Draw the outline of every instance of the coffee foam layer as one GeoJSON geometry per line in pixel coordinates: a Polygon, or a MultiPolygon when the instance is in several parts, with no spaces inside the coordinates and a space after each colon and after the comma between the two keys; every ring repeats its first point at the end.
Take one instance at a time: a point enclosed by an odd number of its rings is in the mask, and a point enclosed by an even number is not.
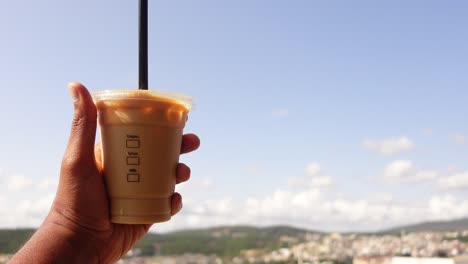
{"type": "Polygon", "coordinates": [[[183,94],[165,91],[147,90],[105,90],[103,91],[95,92],[91,95],[96,103],[100,102],[109,101],[109,104],[113,104],[111,102],[116,100],[119,101],[123,99],[127,101],[136,100],[164,101],[169,103],[183,105],[189,112],[191,108],[193,103],[191,97],[183,94]]]}

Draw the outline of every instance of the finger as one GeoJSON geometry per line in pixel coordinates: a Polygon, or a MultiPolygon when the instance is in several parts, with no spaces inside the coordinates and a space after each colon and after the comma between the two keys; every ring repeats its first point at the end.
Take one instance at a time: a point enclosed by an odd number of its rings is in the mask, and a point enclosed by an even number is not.
{"type": "Polygon", "coordinates": [[[70,83],[68,87],[71,96],[74,104],[74,113],[69,141],[66,152],[64,156],[64,163],[65,167],[74,167],[89,164],[88,162],[94,162],[94,148],[97,120],[97,114],[95,105],[90,94],[86,88],[81,83],[70,83]]]}
{"type": "Polygon", "coordinates": [[[97,167],[99,171],[102,171],[102,155],[101,144],[99,143],[100,144],[96,144],[94,148],[94,153],[96,164],[97,167]]]}
{"type": "Polygon", "coordinates": [[[185,134],[187,135],[183,135],[182,142],[181,150],[181,154],[183,154],[191,152],[197,149],[200,145],[200,140],[197,135],[193,134],[185,134]]]}
{"type": "Polygon", "coordinates": [[[176,192],[172,195],[171,200],[171,214],[172,216],[176,214],[181,210],[182,206],[182,198],[180,194],[176,192]]]}
{"type": "Polygon", "coordinates": [[[190,169],[188,166],[182,163],[180,163],[177,165],[176,174],[176,184],[187,181],[190,179],[191,170],[190,169]]]}
{"type": "Polygon", "coordinates": [[[149,231],[152,226],[152,224],[143,224],[143,229],[144,227],[145,234],[149,231]]]}

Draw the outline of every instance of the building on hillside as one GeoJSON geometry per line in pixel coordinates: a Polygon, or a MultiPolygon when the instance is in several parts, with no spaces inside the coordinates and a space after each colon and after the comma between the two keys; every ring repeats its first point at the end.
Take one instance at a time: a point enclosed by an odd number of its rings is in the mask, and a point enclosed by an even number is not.
{"type": "Polygon", "coordinates": [[[392,257],[391,264],[455,264],[455,260],[452,258],[426,258],[406,257],[392,257]]]}
{"type": "Polygon", "coordinates": [[[407,257],[384,257],[380,256],[372,257],[364,256],[366,257],[355,257],[353,260],[353,264],[468,264],[468,258],[429,258],[407,257]],[[455,260],[458,259],[459,261],[455,260]]]}
{"type": "Polygon", "coordinates": [[[455,264],[468,264],[468,256],[466,255],[461,255],[463,256],[458,256],[454,257],[455,264]]]}
{"type": "Polygon", "coordinates": [[[373,257],[371,256],[363,256],[361,257],[357,257],[353,258],[353,264],[391,264],[392,257],[378,256],[373,257]]]}

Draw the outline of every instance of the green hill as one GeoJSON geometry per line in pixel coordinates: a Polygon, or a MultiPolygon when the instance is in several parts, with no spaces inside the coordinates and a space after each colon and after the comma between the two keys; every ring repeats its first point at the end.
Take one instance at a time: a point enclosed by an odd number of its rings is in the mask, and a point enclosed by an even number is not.
{"type": "MultiPolygon", "coordinates": [[[[305,234],[309,231],[292,227],[282,226],[260,228],[245,226],[233,226],[231,227],[221,227],[178,231],[166,234],[161,234],[149,233],[135,246],[141,250],[143,255],[153,255],[157,253],[164,255],[191,253],[214,254],[221,256],[234,256],[239,254],[241,250],[248,249],[275,249],[293,243],[303,242],[305,234]]],[[[10,229],[8,230],[0,230],[0,253],[15,253],[32,235],[36,231],[33,229],[10,229]]]]}
{"type": "Polygon", "coordinates": [[[136,248],[140,248],[145,255],[152,255],[155,253],[159,253],[163,255],[190,253],[215,254],[221,256],[234,256],[239,254],[241,250],[248,249],[274,249],[303,241],[306,233],[311,231],[285,226],[280,226],[263,228],[259,228],[247,226],[237,226],[227,227],[222,227],[203,229],[179,231],[163,235],[159,234],[148,234],[142,241],[137,244],[136,248]]]}
{"type": "Polygon", "coordinates": [[[430,221],[416,224],[397,227],[385,230],[380,233],[400,233],[401,231],[410,232],[418,232],[429,231],[436,232],[449,231],[464,230],[468,230],[468,218],[464,218],[460,219],[445,221],[430,221]]]}
{"type": "MultiPolygon", "coordinates": [[[[320,233],[318,232],[286,226],[277,226],[261,228],[249,226],[225,226],[221,227],[178,231],[165,234],[159,234],[149,233],[135,247],[141,250],[142,255],[153,255],[156,253],[163,255],[173,255],[189,253],[215,254],[221,256],[233,256],[238,255],[243,249],[256,249],[271,250],[304,241],[307,233],[320,233]]],[[[394,234],[402,231],[409,232],[413,232],[430,231],[435,232],[461,230],[468,230],[468,218],[449,221],[436,221],[398,227],[382,231],[376,234],[394,234]]],[[[0,229],[0,253],[13,253],[17,251],[35,231],[34,229],[0,229]]]]}
{"type": "Polygon", "coordinates": [[[36,229],[0,229],[0,253],[13,253],[17,251],[34,233],[36,229]]]}

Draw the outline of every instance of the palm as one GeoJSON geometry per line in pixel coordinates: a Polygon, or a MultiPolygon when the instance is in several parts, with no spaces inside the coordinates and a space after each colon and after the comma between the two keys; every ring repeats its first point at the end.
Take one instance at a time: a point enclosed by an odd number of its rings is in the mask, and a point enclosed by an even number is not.
{"type": "Polygon", "coordinates": [[[81,232],[85,233],[92,237],[92,240],[98,250],[100,263],[110,263],[114,262],[123,256],[138,241],[144,236],[152,225],[133,225],[115,224],[109,221],[109,202],[102,172],[101,150],[100,145],[96,145],[95,150],[95,160],[91,160],[86,161],[75,171],[67,172],[66,165],[62,167],[62,174],[72,173],[82,180],[72,183],[62,181],[67,178],[62,176],[57,196],[54,203],[55,210],[60,211],[67,211],[64,215],[66,219],[75,224],[76,228],[81,232]]]}
{"type": "Polygon", "coordinates": [[[110,230],[107,231],[108,237],[105,242],[106,244],[102,252],[107,254],[99,256],[102,263],[107,263],[112,261],[116,261],[126,254],[126,252],[132,248],[136,242],[140,240],[147,232],[151,225],[138,224],[138,225],[112,224],[110,230]]]}
{"type": "MultiPolygon", "coordinates": [[[[109,263],[114,262],[126,254],[134,245],[138,241],[145,235],[151,226],[150,224],[144,224],[132,225],[111,223],[109,217],[109,202],[102,172],[101,148],[99,144],[95,146],[94,154],[94,158],[85,160],[78,164],[74,161],[73,166],[62,166],[62,175],[57,197],[54,203],[54,208],[58,211],[66,211],[65,217],[73,223],[79,231],[87,234],[92,237],[99,254],[100,263],[109,263]],[[68,182],[63,174],[74,174],[73,179],[81,179],[75,182],[68,182]]],[[[193,151],[199,147],[199,140],[197,136],[189,134],[183,136],[181,154],[193,151]]],[[[179,164],[177,169],[176,178],[177,183],[183,182],[189,179],[190,175],[190,169],[184,164],[179,164]]],[[[176,192],[171,199],[172,214],[177,213],[181,206],[181,196],[176,192]]]]}
{"type": "MultiPolygon", "coordinates": [[[[132,248],[136,242],[140,240],[147,232],[152,225],[146,224],[138,224],[134,225],[124,224],[117,224],[110,222],[109,215],[108,199],[107,195],[101,195],[95,200],[96,206],[91,207],[97,211],[88,210],[91,215],[98,216],[100,220],[96,221],[101,225],[95,225],[96,230],[99,230],[99,238],[107,249],[101,250],[107,255],[100,256],[101,261],[105,263],[117,260],[126,254],[126,252],[132,248]]],[[[100,145],[96,145],[95,151],[96,171],[97,177],[93,177],[98,181],[95,183],[90,182],[91,186],[85,187],[89,190],[93,190],[95,187],[95,193],[100,194],[107,194],[103,180],[102,169],[101,150],[100,145]]]]}

